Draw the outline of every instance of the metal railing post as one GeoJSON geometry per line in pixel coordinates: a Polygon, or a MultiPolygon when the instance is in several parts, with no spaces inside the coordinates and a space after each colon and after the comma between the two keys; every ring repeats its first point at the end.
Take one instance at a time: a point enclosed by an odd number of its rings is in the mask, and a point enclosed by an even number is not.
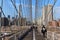
{"type": "Polygon", "coordinates": [[[1,33],[1,16],[0,18],[0,35],[1,33]]]}

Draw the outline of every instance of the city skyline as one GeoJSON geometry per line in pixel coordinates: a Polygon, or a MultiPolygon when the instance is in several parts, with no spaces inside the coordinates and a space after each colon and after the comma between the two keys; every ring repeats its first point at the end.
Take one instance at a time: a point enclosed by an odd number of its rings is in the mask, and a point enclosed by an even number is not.
{"type": "MultiPolygon", "coordinates": [[[[4,0],[3,6],[4,5],[3,7],[3,10],[6,16],[11,15],[12,17],[14,17],[14,11],[15,11],[15,15],[17,15],[17,14],[11,2],[10,2],[10,0],[6,0],[6,1],[4,0]],[[6,5],[4,5],[4,2],[6,5]],[[10,8],[7,7],[10,7],[10,8]],[[11,4],[9,5],[9,4],[11,4]],[[12,8],[10,9],[10,8],[12,8]],[[8,3],[8,4],[7,4],[8,3]],[[12,14],[12,15],[11,14],[12,14]]],[[[55,12],[53,13],[54,19],[58,20],[57,19],[60,19],[60,5],[59,4],[60,3],[60,0],[59,0],[56,2],[55,6],[54,6],[53,11],[55,12]]],[[[32,16],[33,16],[33,19],[36,18],[34,17],[35,16],[34,13],[35,13],[35,0],[32,0],[32,13],[33,15],[32,16]]],[[[19,0],[18,1],[16,0],[16,4],[18,9],[18,5],[19,5],[19,0]]],[[[53,1],[50,0],[51,2],[49,4],[53,4],[53,1]]],[[[42,13],[39,14],[40,17],[42,15],[42,13]]],[[[1,1],[0,2],[1,3],[1,1]]],[[[26,6],[26,4],[25,5],[26,6]]],[[[45,4],[46,5],[46,4],[45,4]]],[[[25,14],[24,15],[25,15],[25,14]]]]}

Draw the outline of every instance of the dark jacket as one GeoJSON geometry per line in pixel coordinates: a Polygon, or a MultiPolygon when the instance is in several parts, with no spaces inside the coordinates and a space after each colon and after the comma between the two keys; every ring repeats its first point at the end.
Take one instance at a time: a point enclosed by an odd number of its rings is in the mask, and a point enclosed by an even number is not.
{"type": "Polygon", "coordinates": [[[44,25],[43,26],[41,32],[43,33],[47,32],[47,31],[44,25]]]}

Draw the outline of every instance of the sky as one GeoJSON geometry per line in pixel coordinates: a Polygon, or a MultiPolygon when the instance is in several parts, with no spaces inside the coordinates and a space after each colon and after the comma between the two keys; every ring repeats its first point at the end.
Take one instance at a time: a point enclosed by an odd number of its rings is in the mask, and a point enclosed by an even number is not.
{"type": "MultiPolygon", "coordinates": [[[[4,0],[3,5],[3,10],[7,18],[7,15],[11,15],[11,17],[15,17],[13,16],[17,15],[17,13],[12,4],[10,0],[4,0]],[[15,13],[15,14],[14,15],[14,13],[15,13]]],[[[60,0],[57,0],[57,1],[53,9],[54,13],[53,11],[53,16],[55,20],[56,20],[60,19],[60,7],[59,3],[60,5],[60,0]]],[[[34,19],[35,17],[34,18],[35,14],[34,16],[35,10],[35,0],[32,0],[32,15],[34,19]]],[[[16,3],[18,9],[19,1],[20,0],[16,0],[16,3]]],[[[49,4],[53,4],[54,1],[52,0],[50,0],[49,4]]],[[[46,1],[45,4],[46,5],[48,3],[47,0],[44,1],[46,1]]],[[[40,16],[43,14],[41,13],[37,14],[40,16]]],[[[0,0],[0,4],[1,4],[1,0],[0,0]]],[[[24,15],[27,13],[23,14],[24,15]]],[[[44,3],[44,2],[43,1],[43,3],[44,3]]]]}
{"type": "Polygon", "coordinates": [[[60,5],[60,0],[58,0],[55,5],[54,8],[54,14],[53,12],[54,16],[54,19],[60,19],[60,7],[59,3],[60,5]]]}

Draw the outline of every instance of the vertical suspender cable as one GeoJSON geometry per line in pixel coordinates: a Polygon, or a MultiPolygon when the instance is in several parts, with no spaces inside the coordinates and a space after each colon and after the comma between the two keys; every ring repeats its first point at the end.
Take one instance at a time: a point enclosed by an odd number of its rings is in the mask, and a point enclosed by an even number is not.
{"type": "MultiPolygon", "coordinates": [[[[45,15],[46,15],[44,11],[43,18],[43,25],[45,25],[45,15]]],[[[43,8],[44,6],[43,10],[45,11],[45,0],[43,0],[43,8]]]]}
{"type": "Polygon", "coordinates": [[[26,17],[27,17],[26,13],[27,15],[26,11],[25,0],[23,0],[23,5],[24,9],[25,21],[25,25],[26,27],[27,19],[26,17]]]}
{"type": "Polygon", "coordinates": [[[37,0],[35,2],[35,23],[36,25],[37,17],[37,0]]]}
{"type": "Polygon", "coordinates": [[[50,10],[47,15],[49,16],[51,14],[49,14],[51,10],[52,10],[55,5],[57,1],[58,0],[55,0],[53,5],[51,9],[50,10]]]}
{"type": "Polygon", "coordinates": [[[20,2],[18,10],[18,26],[22,25],[21,24],[21,13],[20,9],[21,5],[21,0],[20,1],[20,2]]]}
{"type": "Polygon", "coordinates": [[[10,0],[14,7],[17,13],[18,13],[18,8],[17,10],[16,4],[14,4],[12,0],[10,0]]]}
{"type": "Polygon", "coordinates": [[[29,0],[30,10],[30,18],[31,20],[30,21],[32,25],[32,0],[29,0]]]}
{"type": "MultiPolygon", "coordinates": [[[[15,14],[15,9],[14,12],[14,17],[16,17],[15,14]]],[[[16,25],[16,21],[14,21],[14,25],[16,25]]],[[[16,4],[16,1],[14,0],[14,4],[16,4]]],[[[13,19],[16,20],[16,19],[17,18],[13,19]]]]}
{"type": "Polygon", "coordinates": [[[3,0],[1,0],[1,7],[3,7],[3,0]]]}
{"type": "Polygon", "coordinates": [[[3,4],[3,0],[1,0],[0,12],[0,33],[1,31],[1,20],[2,10],[3,4]]]}
{"type": "Polygon", "coordinates": [[[1,24],[2,24],[1,22],[2,12],[5,18],[6,17],[2,9],[3,7],[3,0],[1,0],[0,12],[0,34],[1,32],[1,24]]]}
{"type": "Polygon", "coordinates": [[[22,22],[23,19],[23,15],[22,6],[22,0],[20,0],[20,24],[24,25],[23,24],[23,20],[22,22]]]}
{"type": "Polygon", "coordinates": [[[1,12],[3,13],[4,17],[6,17],[2,9],[3,7],[3,0],[1,0],[1,12]]]}
{"type": "MultiPolygon", "coordinates": [[[[20,15],[20,13],[19,13],[17,8],[16,5],[17,4],[14,4],[12,0],[10,0],[12,3],[17,13],[20,15]]],[[[18,19],[18,26],[19,24],[19,17],[18,19]]]]}

